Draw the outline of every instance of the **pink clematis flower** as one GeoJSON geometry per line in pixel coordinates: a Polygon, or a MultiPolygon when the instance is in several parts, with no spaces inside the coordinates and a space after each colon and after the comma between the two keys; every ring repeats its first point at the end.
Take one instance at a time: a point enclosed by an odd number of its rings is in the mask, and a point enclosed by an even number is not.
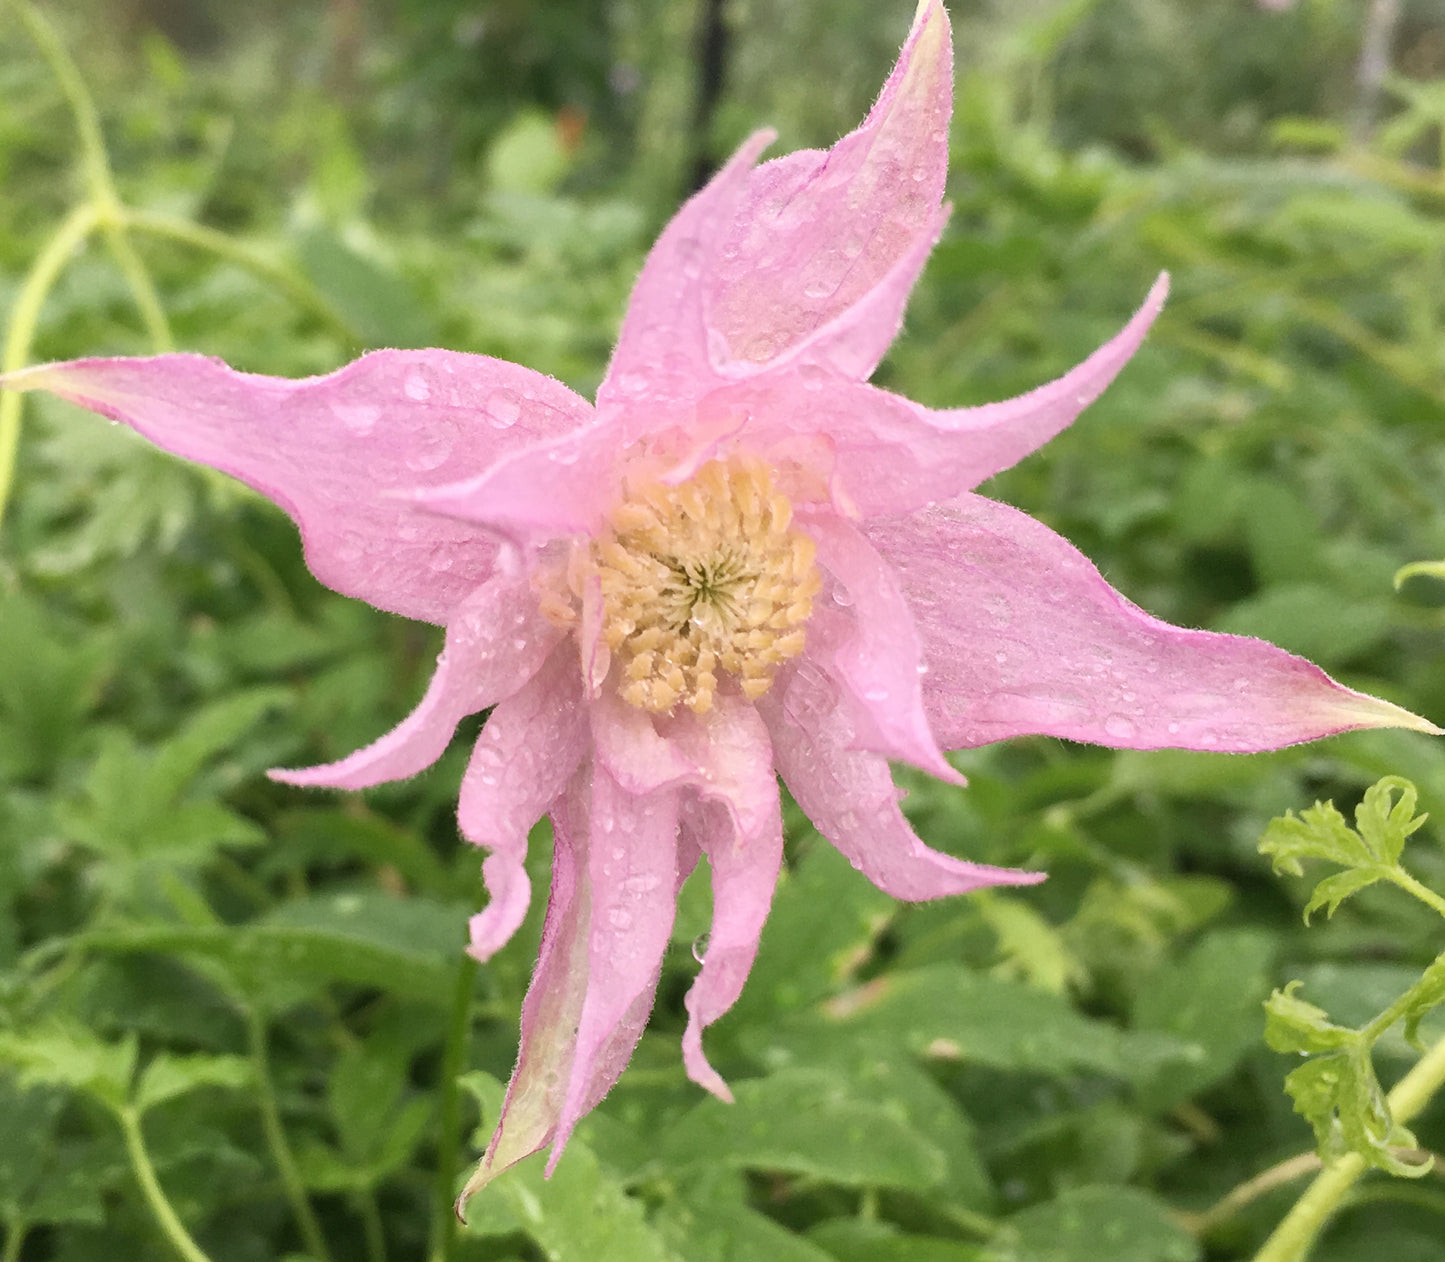
{"type": "Polygon", "coordinates": [[[82,360],[14,373],[4,385],[52,392],[131,426],[168,450],[233,474],[276,502],[298,522],[311,570],[332,589],[447,629],[435,676],[414,714],[374,744],[331,766],[272,773],[291,784],[357,789],[418,773],[439,757],[463,716],[491,708],[460,787],[459,828],[482,848],[490,903],[471,921],[471,953],[487,960],[522,922],[531,894],[523,864],[528,829],[546,812],[555,823],[555,864],[540,957],[522,1014],[521,1052],[496,1133],[463,1196],[550,1142],[553,1165],[578,1120],[602,1099],[627,1063],[652,1005],[679,884],[706,855],[716,906],[705,959],[688,996],[683,1056],[690,1077],[725,1099],[729,1090],[704,1057],[701,1033],[736,1001],[754,957],[783,855],[777,772],[822,833],[883,891],[917,901],[1042,875],[982,866],[927,849],[901,814],[890,758],[961,783],[941,752],[1031,733],[1132,748],[1264,750],[1365,726],[1433,727],[1390,704],[1341,687],[1311,664],[1258,640],[1169,627],[1127,602],[1073,546],[1028,516],[971,491],[1069,425],[1131,358],[1164,301],[1163,277],[1119,335],[1062,378],[1006,403],[935,412],[865,383],[898,330],[907,296],[942,228],[953,54],[941,0],[922,0],[899,60],[863,125],[832,147],[754,165],[772,136],[758,133],[669,223],[642,270],[595,408],[556,381],[505,361],[439,350],[375,352],[323,378],[289,381],[242,374],[201,356],[82,360]]]}

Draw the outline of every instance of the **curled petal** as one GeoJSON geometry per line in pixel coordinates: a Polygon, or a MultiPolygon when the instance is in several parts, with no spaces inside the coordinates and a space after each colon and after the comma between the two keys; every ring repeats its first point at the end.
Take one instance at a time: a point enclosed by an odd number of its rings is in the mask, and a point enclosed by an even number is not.
{"type": "Polygon", "coordinates": [[[553,811],[555,844],[552,889],[537,968],[522,1008],[521,1053],[508,1088],[497,1130],[457,1202],[459,1212],[467,1199],[508,1167],[553,1142],[549,1173],[578,1118],[602,1099],[624,1069],[649,1014],[671,925],[677,883],[676,796],[668,793],[644,802],[627,795],[603,772],[584,767],[553,811]]]}
{"type": "Polygon", "coordinates": [[[1240,752],[1269,750],[1355,728],[1400,726],[1436,733],[1439,728],[1387,702],[1341,687],[1311,663],[1257,639],[1174,627],[1148,615],[1111,588],[1087,558],[1045,526],[1016,509],[970,494],[952,504],[866,526],[868,537],[901,575],[930,668],[924,680],[925,702],[935,731],[946,748],[968,747],[1033,732],[1123,748],[1185,748],[1240,752]]]}
{"type": "Polygon", "coordinates": [[[834,577],[833,601],[844,605],[852,615],[847,633],[836,646],[809,647],[810,658],[830,657],[833,676],[847,689],[855,708],[855,740],[858,747],[911,763],[943,779],[962,784],[960,775],[948,764],[930,730],[923,705],[920,669],[923,661],[920,641],[905,596],[894,573],[864,536],[851,525],[831,513],[810,513],[803,519],[807,532],[817,545],[818,560],[834,577]]]}
{"type": "Polygon", "coordinates": [[[538,612],[536,598],[526,577],[497,575],[464,599],[447,628],[444,647],[427,691],[414,711],[398,726],[372,744],[335,763],[298,770],[272,770],[271,778],[292,785],[358,789],[417,774],[440,758],[461,719],[497,703],[518,690],[538,669],[562,634],[538,612]]]}
{"type": "Polygon", "coordinates": [[[681,1046],[688,1077],[724,1100],[733,1098],[724,1081],[707,1061],[702,1048],[702,1031],[730,1009],[740,994],[753,963],[775,889],[783,855],[781,815],[769,736],[755,708],[735,698],[723,697],[707,716],[683,715],[673,736],[700,769],[699,798],[690,802],[683,816],[683,836],[694,839],[709,860],[713,893],[713,918],[701,970],[684,1001],[689,1015],[681,1046]]]}
{"type": "Polygon", "coordinates": [[[517,447],[577,428],[592,416],[587,402],[551,378],[505,361],[439,350],[374,352],[327,376],[292,381],[237,372],[217,360],[182,353],[145,359],[92,359],[42,366],[5,376],[5,389],[44,389],[131,427],[167,451],[233,475],[281,506],[299,526],[308,564],[317,578],[335,590],[403,615],[440,624],[492,570],[496,543],[476,527],[424,512],[399,493],[474,476],[517,447]]]}
{"type": "Polygon", "coordinates": [[[481,732],[461,784],[458,817],[461,832],[470,841],[491,850],[482,867],[489,898],[487,906],[470,920],[470,953],[483,963],[509,940],[524,919],[530,898],[530,885],[524,866],[529,830],[566,787],[587,753],[588,731],[577,663],[567,645],[558,646],[535,676],[516,693],[496,706],[481,732]]]}
{"type": "Polygon", "coordinates": [[[953,498],[1012,465],[1068,426],[1108,385],[1134,353],[1162,306],[1168,283],[1161,277],[1137,314],[1116,337],[1063,377],[1013,400],[950,411],[934,411],[886,391],[847,380],[817,368],[774,373],[716,391],[705,403],[709,416],[733,416],[750,443],[786,454],[794,444],[813,435],[826,435],[831,453],[831,493],[836,510],[861,519],[894,515],[953,498]]]}
{"type": "Polygon", "coordinates": [[[940,204],[946,176],[949,122],[952,106],[952,49],[947,19],[940,0],[922,0],[903,50],[874,107],[860,127],[827,151],[799,151],[759,167],[748,180],[747,193],[714,265],[702,276],[716,365],[731,377],[776,362],[807,341],[811,358],[859,381],[869,375],[897,332],[907,294],[941,228],[940,204]]]}
{"type": "Polygon", "coordinates": [[[927,848],[914,832],[899,809],[898,796],[887,762],[878,755],[854,749],[849,717],[823,673],[805,660],[758,702],[758,708],[768,726],[778,770],[790,792],[821,833],[863,874],[884,892],[902,900],[923,901],[988,886],[1031,884],[1044,879],[1044,874],[970,863],[927,848]]]}

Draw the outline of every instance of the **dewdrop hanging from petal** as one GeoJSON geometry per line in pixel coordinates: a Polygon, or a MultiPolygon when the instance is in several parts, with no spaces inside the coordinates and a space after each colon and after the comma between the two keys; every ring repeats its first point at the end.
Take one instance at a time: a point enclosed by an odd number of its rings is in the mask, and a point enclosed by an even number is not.
{"type": "Polygon", "coordinates": [[[700,971],[689,993],[682,1055],[690,1078],[726,1099],[727,1087],[704,1057],[701,1033],[736,1001],[753,959],[783,855],[777,773],[819,829],[868,879],[899,899],[930,899],[993,884],[1031,884],[1042,875],[978,865],[926,848],[900,812],[890,758],[958,781],[942,751],[1035,733],[1122,747],[1258,751],[1361,727],[1437,728],[1389,703],[1340,687],[1308,662],[1255,639],[1180,629],[1155,620],[1112,590],[1086,558],[1044,525],[971,490],[1065,429],[1135,353],[1165,299],[1162,277],[1121,333],[1062,378],[1008,402],[937,412],[865,383],[898,330],[907,296],[942,228],[953,61],[941,2],[922,0],[898,62],[863,125],[826,151],[804,151],[756,165],[771,136],[755,135],[665,229],[641,273],[595,407],[552,379],[497,359],[438,350],[375,352],[328,376],[295,382],[243,374],[200,356],[83,360],[11,374],[8,389],[45,389],[127,424],[172,452],[237,475],[296,519],[311,570],[335,590],[446,628],[445,650],[418,709],[378,742],[333,765],[273,774],[288,783],[356,789],[415,774],[439,758],[463,716],[490,709],[460,786],[459,828],[482,848],[489,903],[471,922],[471,953],[485,961],[521,924],[531,895],[523,862],[529,828],[547,813],[556,838],[552,888],[537,968],[522,1011],[521,1051],[496,1132],[462,1199],[519,1159],[551,1144],[554,1165],[574,1125],[616,1082],[646,1022],[671,930],[677,888],[704,855],[712,873],[714,919],[700,971]]]}

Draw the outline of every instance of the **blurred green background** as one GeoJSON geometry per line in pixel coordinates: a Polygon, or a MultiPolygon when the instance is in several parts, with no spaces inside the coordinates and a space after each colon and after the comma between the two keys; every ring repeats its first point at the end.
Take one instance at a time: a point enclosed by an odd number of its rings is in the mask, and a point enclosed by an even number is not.
{"type": "MultiPolygon", "coordinates": [[[[476,1202],[471,1229],[453,1236],[442,1194],[494,1122],[540,918],[477,978],[458,965],[463,919],[480,897],[476,854],[458,843],[452,812],[471,722],[437,770],[344,800],[269,784],[262,770],[338,757],[392,726],[422,693],[439,638],[317,587],[287,521],[267,504],[62,404],[27,399],[14,484],[0,535],[0,1033],[57,1069],[31,1090],[0,1070],[0,1218],[5,1262],[140,1262],[167,1250],[115,1119],[134,1104],[162,1187],[214,1262],[306,1257],[720,1262],[1154,1262],[1249,1258],[1299,1189],[1289,1182],[1235,1210],[1203,1214],[1229,1188],[1311,1147],[1280,1086],[1289,1064],[1263,1047],[1260,1001],[1290,977],[1346,1023],[1378,1012],[1439,950],[1439,926],[1396,894],[1369,889],[1325,925],[1301,926],[1306,884],[1276,879],[1254,848],[1270,817],[1400,772],[1445,822],[1445,751],[1424,737],[1378,732],[1260,757],[1120,753],[1033,739],[965,754],[967,791],[914,781],[908,809],[929,842],[975,859],[1049,868],[1039,890],[903,908],[880,896],[790,814],[789,865],[750,989],[708,1044],[741,1101],[730,1114],[684,1080],[677,1049],[694,939],[708,923],[706,882],[689,883],[652,1027],[622,1085],[583,1127],[550,1185],[531,1162],[476,1202]],[[128,1055],[182,1086],[139,1104],[128,1055]]],[[[1129,598],[1171,621],[1269,637],[1344,680],[1445,721],[1445,589],[1428,576],[1391,586],[1405,562],[1445,557],[1445,0],[1305,0],[1277,13],[1243,0],[957,0],[951,221],[877,381],[935,406],[1004,398],[1058,374],[1116,331],[1162,268],[1174,275],[1171,303],[1136,361],[1072,430],[986,488],[1067,534],[1129,598]],[[1390,18],[1386,73],[1359,73],[1369,25],[1390,18]]],[[[129,232],[174,344],[277,376],[329,371],[369,347],[440,345],[515,359],[592,392],[646,246],[699,177],[757,125],[778,128],[777,152],[830,142],[862,118],[910,24],[910,0],[250,0],[73,0],[43,7],[93,99],[129,232]]],[[[57,227],[93,190],[63,91],[14,3],[0,3],[0,317],[23,360],[152,351],[167,329],[138,315],[132,284],[99,237],[66,261],[25,347],[9,314],[57,227]]],[[[1317,1262],[1440,1262],[1445,1188],[1435,1177],[1405,1186],[1372,1182],[1317,1247],[1317,1262]]],[[[1440,889],[1445,853],[1428,825],[1408,861],[1440,889]]],[[[1395,1035],[1380,1058],[1387,1084],[1411,1061],[1395,1035]]],[[[1440,1106],[1415,1131],[1445,1150],[1440,1106]]],[[[534,878],[545,889],[546,827],[535,838],[534,878]]]]}

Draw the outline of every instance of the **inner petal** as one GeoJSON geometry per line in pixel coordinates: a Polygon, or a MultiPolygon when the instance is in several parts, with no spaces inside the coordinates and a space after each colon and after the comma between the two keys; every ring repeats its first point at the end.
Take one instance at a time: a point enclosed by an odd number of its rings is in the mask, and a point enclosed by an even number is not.
{"type": "Polygon", "coordinates": [[[766,463],[736,456],[707,463],[691,479],[673,487],[657,480],[634,488],[612,514],[604,532],[590,543],[583,567],[599,579],[603,606],[601,636],[611,655],[612,684],[626,702],[651,713],[666,713],[683,704],[698,714],[710,710],[723,677],[731,676],[746,699],[754,700],[768,690],[777,667],[803,650],[807,620],[820,585],[812,539],[794,528],[791,502],[775,488],[766,463]]]}

